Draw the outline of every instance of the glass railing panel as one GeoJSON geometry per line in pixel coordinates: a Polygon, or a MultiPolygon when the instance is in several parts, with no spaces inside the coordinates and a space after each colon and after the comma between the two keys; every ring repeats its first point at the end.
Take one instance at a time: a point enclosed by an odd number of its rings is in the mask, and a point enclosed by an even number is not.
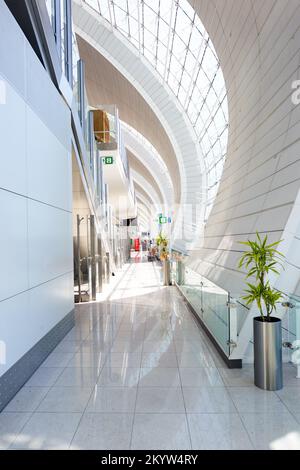
{"type": "Polygon", "coordinates": [[[236,305],[237,325],[237,334],[238,336],[240,332],[244,323],[249,312],[249,308],[244,305],[239,301],[234,299],[231,299],[231,303],[232,302],[236,305]]]}
{"type": "Polygon", "coordinates": [[[129,165],[127,153],[124,142],[122,133],[120,127],[120,123],[118,120],[118,146],[121,159],[123,165],[124,171],[127,177],[128,179],[130,170],[129,169],[129,165]]]}
{"type": "Polygon", "coordinates": [[[229,347],[228,343],[229,339],[229,316],[228,297],[228,293],[203,277],[202,280],[202,319],[226,354],[229,354],[229,347]]]}
{"type": "Polygon", "coordinates": [[[202,317],[201,310],[201,283],[202,279],[200,275],[194,271],[188,268],[185,268],[184,276],[184,280],[180,287],[180,288],[198,315],[202,317]]]}
{"type": "Polygon", "coordinates": [[[78,72],[79,64],[79,59],[80,59],[78,47],[75,34],[73,31],[72,42],[72,59],[73,69],[72,73],[73,81],[73,96],[75,101],[76,107],[79,116],[80,110],[80,101],[79,80],[79,70],[78,72]]]}
{"type": "Polygon", "coordinates": [[[282,337],[283,343],[287,347],[283,349],[283,353],[285,357],[296,365],[296,359],[298,363],[298,374],[300,377],[300,298],[295,295],[291,295],[287,296],[283,299],[283,308],[285,308],[286,312],[282,319],[282,337]]]}
{"type": "Polygon", "coordinates": [[[220,288],[210,281],[191,269],[186,267],[184,269],[184,274],[182,274],[182,269],[180,263],[183,262],[178,260],[176,276],[181,278],[181,283],[177,283],[177,285],[202,321],[215,339],[226,355],[229,356],[230,352],[230,329],[229,314],[230,316],[229,296],[228,292],[220,288]]]}

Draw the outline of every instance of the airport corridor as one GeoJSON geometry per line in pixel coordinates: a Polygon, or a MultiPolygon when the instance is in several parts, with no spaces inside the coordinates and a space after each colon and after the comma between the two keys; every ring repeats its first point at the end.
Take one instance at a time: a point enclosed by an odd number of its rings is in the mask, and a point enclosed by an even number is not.
{"type": "Polygon", "coordinates": [[[247,365],[241,370],[228,370],[218,357],[206,336],[199,328],[176,286],[165,287],[161,286],[161,268],[157,262],[144,262],[138,258],[125,266],[112,291],[105,301],[76,305],[76,324],[0,415],[0,448],[21,449],[235,449],[298,447],[300,432],[299,415],[289,409],[300,389],[290,366],[285,366],[285,390],[277,393],[262,391],[253,385],[252,366],[247,365]]]}

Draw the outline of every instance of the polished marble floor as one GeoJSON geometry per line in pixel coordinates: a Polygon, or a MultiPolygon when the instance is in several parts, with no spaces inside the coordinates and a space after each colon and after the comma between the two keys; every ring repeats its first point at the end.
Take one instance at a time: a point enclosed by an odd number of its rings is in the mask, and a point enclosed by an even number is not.
{"type": "Polygon", "coordinates": [[[154,263],[134,262],[125,266],[115,281],[114,288],[103,301],[76,306],[76,325],[41,366],[0,415],[0,449],[201,449],[300,449],[300,380],[295,378],[295,369],[290,365],[284,366],[285,386],[279,393],[263,391],[253,386],[253,366],[246,366],[241,370],[228,370],[217,355],[205,335],[200,331],[175,287],[162,287],[160,281],[160,268],[154,263]]]}

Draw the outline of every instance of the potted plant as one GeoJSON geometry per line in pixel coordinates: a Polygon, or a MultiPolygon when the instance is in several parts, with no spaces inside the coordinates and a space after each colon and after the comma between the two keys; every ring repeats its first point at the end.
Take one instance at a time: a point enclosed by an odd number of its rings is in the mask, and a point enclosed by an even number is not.
{"type": "Polygon", "coordinates": [[[167,247],[168,243],[168,241],[165,235],[161,232],[160,232],[156,239],[156,243],[158,247],[167,247]]]}
{"type": "Polygon", "coordinates": [[[278,245],[282,240],[269,244],[267,235],[262,239],[257,232],[255,241],[239,242],[247,247],[248,251],[244,252],[239,261],[239,268],[246,268],[247,272],[246,278],[254,278],[253,282],[247,282],[247,288],[243,297],[247,305],[254,303],[257,305],[260,315],[253,319],[254,361],[254,377],[255,385],[266,390],[278,390],[282,388],[282,338],[281,321],[279,318],[271,316],[276,310],[277,303],[281,300],[282,294],[271,287],[268,278],[269,273],[279,274],[278,267],[282,266],[283,256],[277,249],[278,245]]]}
{"type": "Polygon", "coordinates": [[[170,285],[170,271],[169,256],[168,245],[168,241],[165,235],[164,235],[160,232],[156,240],[157,246],[159,247],[160,251],[160,258],[163,263],[163,281],[164,285],[170,285]]]}

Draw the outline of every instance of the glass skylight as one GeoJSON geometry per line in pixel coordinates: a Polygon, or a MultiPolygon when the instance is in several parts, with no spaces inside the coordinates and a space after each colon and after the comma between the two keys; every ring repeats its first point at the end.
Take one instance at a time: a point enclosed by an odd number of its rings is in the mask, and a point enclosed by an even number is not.
{"type": "Polygon", "coordinates": [[[177,97],[188,117],[194,129],[202,150],[207,176],[207,202],[206,219],[216,194],[226,155],[228,136],[228,108],[225,83],[218,58],[212,43],[201,21],[187,0],[83,0],[95,10],[115,28],[119,30],[149,61],[177,97]]]}

